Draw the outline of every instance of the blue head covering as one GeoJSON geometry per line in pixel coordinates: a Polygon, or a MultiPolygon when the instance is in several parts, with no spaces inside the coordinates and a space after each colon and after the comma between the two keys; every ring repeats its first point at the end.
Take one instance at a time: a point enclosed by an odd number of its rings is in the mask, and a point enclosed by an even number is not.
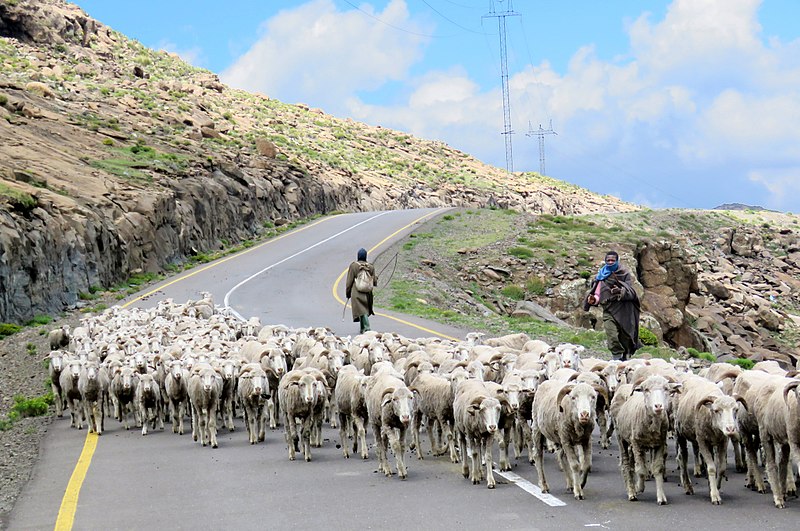
{"type": "Polygon", "coordinates": [[[613,251],[608,251],[604,257],[613,256],[617,259],[612,265],[604,264],[599,270],[595,278],[600,281],[606,280],[613,272],[617,271],[619,264],[619,257],[617,252],[613,251]]]}
{"type": "Polygon", "coordinates": [[[361,247],[358,251],[357,256],[357,260],[360,261],[366,261],[367,259],[367,253],[366,249],[362,248],[361,247]]]}

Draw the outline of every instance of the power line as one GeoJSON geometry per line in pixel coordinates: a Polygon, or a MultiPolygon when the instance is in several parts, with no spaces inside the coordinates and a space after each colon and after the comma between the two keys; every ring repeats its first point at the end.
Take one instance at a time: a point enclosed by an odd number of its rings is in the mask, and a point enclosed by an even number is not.
{"type": "Polygon", "coordinates": [[[435,35],[425,34],[409,30],[392,24],[385,21],[362,9],[349,0],[342,0],[356,10],[373,19],[389,27],[405,33],[417,36],[431,38],[449,38],[454,36],[452,35],[435,35]]]}
{"type": "Polygon", "coordinates": [[[471,29],[464,26],[454,21],[446,16],[435,8],[426,0],[422,0],[424,4],[441,17],[452,24],[468,32],[478,34],[483,34],[484,32],[471,29]]]}

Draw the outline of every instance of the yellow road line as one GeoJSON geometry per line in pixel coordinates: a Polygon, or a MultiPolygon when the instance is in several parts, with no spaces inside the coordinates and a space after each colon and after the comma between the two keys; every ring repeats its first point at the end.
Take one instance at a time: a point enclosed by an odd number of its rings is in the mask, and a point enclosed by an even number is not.
{"type": "Polygon", "coordinates": [[[72,529],[80,490],[89,468],[97,443],[99,436],[94,433],[87,433],[87,435],[83,449],[71,476],[61,504],[55,526],[55,531],[66,531],[72,529]]]}
{"type": "MultiPolygon", "coordinates": [[[[458,342],[458,338],[453,337],[424,327],[387,314],[379,312],[375,314],[431,334],[458,342]]],[[[372,252],[394,236],[415,224],[443,211],[449,209],[445,208],[423,215],[385,238],[369,249],[370,254],[372,252]]],[[[332,293],[334,298],[341,304],[346,306],[347,301],[341,299],[337,292],[339,284],[347,273],[348,269],[347,267],[336,279],[332,287],[332,293]]]]}
{"type": "MultiPolygon", "coordinates": [[[[61,503],[54,530],[61,531],[70,531],[73,526],[79,495],[97,446],[98,436],[94,434],[87,434],[83,449],[69,481],[61,503]]],[[[199,273],[207,270],[288,236],[312,227],[336,216],[328,216],[313,223],[285,233],[279,237],[271,239],[258,245],[215,262],[177,278],[125,303],[120,307],[125,308],[134,303],[167,287],[189,278],[199,273]]]]}

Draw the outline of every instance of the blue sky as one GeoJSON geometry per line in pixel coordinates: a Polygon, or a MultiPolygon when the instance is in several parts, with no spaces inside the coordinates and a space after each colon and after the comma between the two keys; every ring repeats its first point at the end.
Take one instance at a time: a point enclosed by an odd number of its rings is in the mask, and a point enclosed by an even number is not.
{"type": "Polygon", "coordinates": [[[512,12],[519,15],[505,17],[514,167],[515,171],[539,171],[539,141],[525,132],[552,124],[558,134],[545,137],[546,175],[651,207],[707,208],[735,202],[800,213],[800,23],[800,2],[793,0],[569,0],[381,0],[239,1],[188,0],[120,2],[77,0],[77,4],[91,16],[150,47],[175,52],[190,63],[215,71],[229,85],[268,95],[289,103],[302,102],[337,116],[402,130],[424,138],[441,140],[497,167],[506,168],[498,20],[485,15],[512,12]]]}

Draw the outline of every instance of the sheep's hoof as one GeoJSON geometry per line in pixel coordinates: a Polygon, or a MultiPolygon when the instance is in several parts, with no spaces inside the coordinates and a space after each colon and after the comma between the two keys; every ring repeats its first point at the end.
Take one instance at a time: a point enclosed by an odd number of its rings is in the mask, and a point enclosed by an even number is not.
{"type": "Polygon", "coordinates": [[[711,501],[712,505],[721,505],[722,503],[722,501],[720,500],[713,500],[711,501]]]}
{"type": "Polygon", "coordinates": [[[306,456],[305,459],[306,462],[310,462],[311,460],[311,456],[309,455],[310,456],[306,456]]]}
{"type": "Polygon", "coordinates": [[[488,489],[493,489],[491,490],[495,489],[496,485],[497,484],[491,483],[489,484],[487,484],[488,489]]]}
{"type": "Polygon", "coordinates": [[[403,475],[399,475],[400,479],[402,480],[406,480],[407,478],[407,474],[401,474],[403,475]]]}
{"type": "Polygon", "coordinates": [[[628,497],[629,501],[638,501],[638,499],[636,495],[629,495],[628,497]]]}
{"type": "Polygon", "coordinates": [[[661,507],[661,505],[666,505],[668,504],[667,500],[659,500],[658,503],[661,507]]]}

